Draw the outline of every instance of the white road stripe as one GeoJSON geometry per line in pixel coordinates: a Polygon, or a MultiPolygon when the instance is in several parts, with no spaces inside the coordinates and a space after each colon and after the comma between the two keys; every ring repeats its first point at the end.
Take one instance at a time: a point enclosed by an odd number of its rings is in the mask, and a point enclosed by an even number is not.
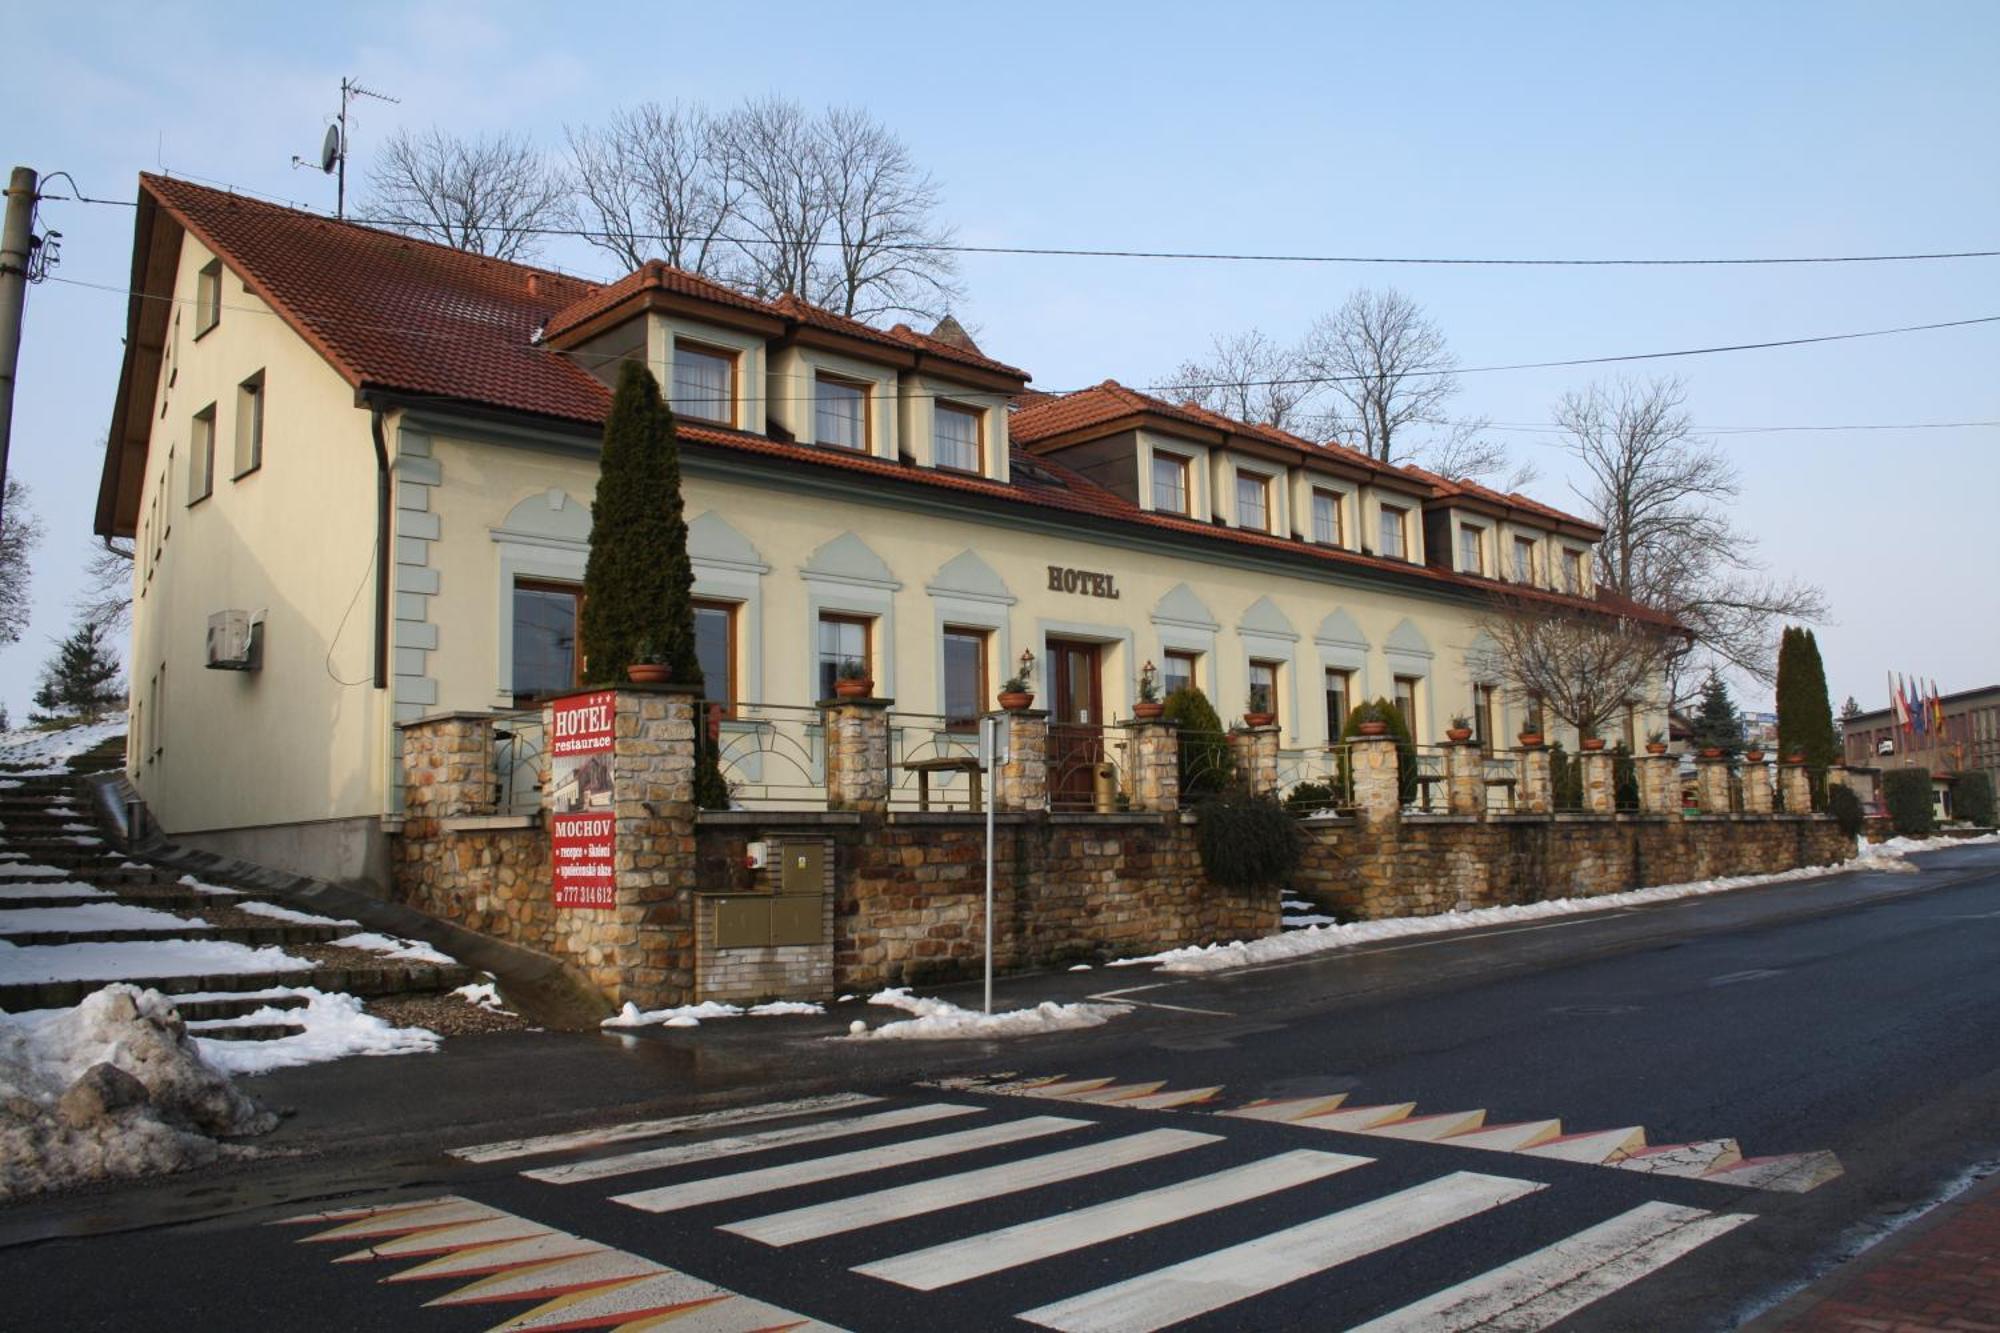
{"type": "Polygon", "coordinates": [[[1088,1120],[1051,1116],[1038,1116],[799,1162],[615,1196],[612,1201],[647,1212],[664,1212],[763,1192],[784,1189],[1031,1139],[1092,1125],[1088,1120]]]}
{"type": "Polygon", "coordinates": [[[554,1184],[573,1184],[655,1169],[707,1161],[793,1145],[828,1140],[979,1113],[984,1108],[953,1104],[923,1104],[872,1114],[651,1149],[547,1167],[521,1173],[528,1178],[554,1184]]]}
{"type": "Polygon", "coordinates": [[[1529,1333],[1546,1327],[1622,1288],[1752,1219],[1750,1214],[1715,1215],[1704,1210],[1651,1201],[1596,1226],[1354,1329],[1349,1333],[1457,1333],[1474,1329],[1529,1333]]]}
{"type": "Polygon", "coordinates": [[[469,1146],[450,1150],[449,1155],[469,1162],[480,1163],[579,1150],[664,1135],[696,1132],[708,1129],[849,1108],[879,1102],[880,1098],[861,1094],[845,1093],[783,1102],[761,1104],[645,1121],[630,1122],[594,1129],[469,1146]]]}
{"type": "Polygon", "coordinates": [[[1546,1188],[1542,1183],[1466,1172],[1458,1172],[1324,1217],[1021,1314],[1022,1320],[1071,1333],[1144,1333],[1224,1307],[1408,1240],[1546,1188]]]}
{"type": "Polygon", "coordinates": [[[1167,1128],[1131,1135],[1123,1138],[782,1212],[726,1225],[719,1229],[777,1246],[788,1245],[1074,1179],[1222,1141],[1222,1136],[1167,1128]]]}
{"type": "Polygon", "coordinates": [[[854,1271],[918,1290],[929,1291],[1190,1218],[1369,1164],[1372,1158],[1307,1150],[1293,1150],[1223,1171],[1131,1196],[856,1266],[854,1271]]]}

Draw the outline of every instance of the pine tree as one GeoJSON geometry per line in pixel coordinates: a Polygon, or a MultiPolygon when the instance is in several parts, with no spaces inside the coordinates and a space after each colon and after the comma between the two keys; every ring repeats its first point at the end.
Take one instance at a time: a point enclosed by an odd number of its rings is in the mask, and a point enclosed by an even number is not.
{"type": "Polygon", "coordinates": [[[101,712],[120,703],[125,692],[119,683],[120,665],[116,654],[104,642],[106,627],[100,623],[85,622],[57,645],[55,655],[46,663],[34,700],[37,707],[49,715],[77,714],[87,721],[94,721],[101,712]]]}
{"type": "MultiPolygon", "coordinates": [[[[690,565],[675,423],[654,376],[643,364],[625,363],[605,423],[579,631],[587,684],[614,684],[624,680],[626,666],[643,660],[663,663],[674,683],[702,689],[703,677],[696,649],[690,565]]],[[[729,795],[718,768],[715,747],[698,709],[695,799],[703,808],[727,808],[729,795]]]]}
{"type": "Polygon", "coordinates": [[[1781,638],[1776,689],[1780,754],[1784,757],[1802,753],[1809,767],[1819,771],[1839,761],[1840,751],[1821,658],[1813,632],[1803,627],[1786,627],[1781,638]]]}
{"type": "Polygon", "coordinates": [[[1742,747],[1742,719],[1725,685],[1718,674],[1711,673],[1703,686],[1700,703],[1692,728],[1692,741],[1697,750],[1719,748],[1725,755],[1734,756],[1742,747]]]}

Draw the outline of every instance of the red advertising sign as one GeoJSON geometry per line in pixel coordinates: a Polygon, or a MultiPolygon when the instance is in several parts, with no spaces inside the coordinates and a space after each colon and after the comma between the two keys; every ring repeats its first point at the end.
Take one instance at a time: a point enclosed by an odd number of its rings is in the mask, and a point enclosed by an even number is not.
{"type": "Polygon", "coordinates": [[[554,905],[558,907],[604,909],[615,908],[615,816],[613,811],[611,763],[616,700],[613,691],[600,691],[563,698],[553,704],[548,745],[551,759],[550,816],[554,905]]]}

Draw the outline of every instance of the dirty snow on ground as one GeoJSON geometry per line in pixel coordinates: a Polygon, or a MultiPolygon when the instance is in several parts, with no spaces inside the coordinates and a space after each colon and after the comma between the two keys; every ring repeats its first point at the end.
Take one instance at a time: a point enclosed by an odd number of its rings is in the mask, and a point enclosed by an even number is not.
{"type": "Polygon", "coordinates": [[[160,940],[32,946],[17,946],[0,940],[0,983],[78,981],[296,971],[311,970],[312,962],[291,956],[274,946],[255,948],[228,940],[160,940]]]}
{"type": "Polygon", "coordinates": [[[206,1063],[165,996],[125,984],[98,990],[74,1008],[23,1015],[0,1014],[0,1200],[18,1198],[85,1181],[182,1170],[211,1161],[226,1150],[216,1138],[267,1132],[277,1119],[234,1088],[227,1076],[206,1063]]]}
{"type": "Polygon", "coordinates": [[[12,899],[60,898],[89,899],[115,897],[111,892],[94,886],[71,881],[22,884],[0,884],[0,902],[12,899]]]}
{"type": "Polygon", "coordinates": [[[21,729],[0,734],[0,763],[12,765],[36,765],[38,771],[17,776],[55,776],[68,772],[68,761],[113,737],[123,735],[127,728],[126,718],[120,714],[89,725],[81,725],[52,730],[21,729]]]}
{"type": "Polygon", "coordinates": [[[65,872],[59,868],[45,865],[11,862],[0,866],[0,878],[41,878],[46,877],[61,878],[65,872]]]}
{"type": "Polygon", "coordinates": [[[280,905],[247,898],[243,901],[229,905],[251,914],[289,923],[317,925],[354,926],[361,924],[350,919],[337,919],[284,907],[280,905]]]}
{"type": "Polygon", "coordinates": [[[1726,877],[1688,883],[1655,886],[1624,892],[1444,913],[1428,916],[1380,919],[1340,925],[1318,925],[1255,940],[1187,947],[1113,962],[1112,967],[1155,963],[1162,972],[1202,973],[1290,959],[1387,939],[1489,927],[1573,914],[1599,912],[1764,885],[1859,871],[1914,873],[1918,869],[1904,858],[1910,853],[2000,841],[2000,835],[1972,839],[1936,838],[1924,840],[1901,838],[1863,848],[1855,858],[1836,866],[1808,867],[1761,875],[1726,877]]]}
{"type": "Polygon", "coordinates": [[[202,1057],[211,1065],[228,1073],[248,1075],[356,1056],[382,1056],[433,1052],[442,1038],[424,1027],[398,1028],[366,1011],[358,997],[303,987],[292,992],[309,998],[305,1008],[281,1009],[268,1006],[239,1017],[190,1025],[202,1057]],[[258,1041],[233,1041],[200,1035],[228,1025],[280,1024],[304,1025],[304,1033],[258,1041]]]}
{"type": "Polygon", "coordinates": [[[163,911],[120,903],[84,902],[74,906],[65,906],[13,909],[0,913],[0,934],[16,934],[49,931],[85,931],[108,930],[139,931],[168,931],[207,926],[205,921],[180,917],[163,911]]]}
{"type": "Polygon", "coordinates": [[[242,890],[206,883],[191,874],[185,874],[177,882],[181,885],[195,890],[201,893],[222,896],[241,896],[242,890]]]}
{"type": "Polygon", "coordinates": [[[618,1028],[658,1025],[673,1027],[696,1027],[703,1021],[748,1015],[759,1016],[815,1015],[824,1013],[824,1007],[816,1003],[788,1001],[776,1001],[745,1007],[723,1002],[705,1001],[698,1004],[643,1011],[628,1001],[618,1014],[602,1020],[601,1027],[618,1028]]]}
{"type": "Polygon", "coordinates": [[[490,981],[469,983],[454,989],[451,993],[457,995],[468,1003],[498,1014],[517,1016],[504,1005],[495,982],[490,981]]]}
{"type": "Polygon", "coordinates": [[[448,965],[456,962],[451,957],[422,943],[372,932],[361,932],[335,939],[332,943],[337,946],[379,953],[402,960],[448,965]]]}
{"type": "Polygon", "coordinates": [[[849,1036],[835,1040],[903,1039],[916,1040],[964,1040],[1030,1035],[1098,1026],[1129,1011],[1129,1006],[1097,1003],[1061,1004],[1045,1001],[1035,1007],[991,1014],[963,1009],[940,999],[913,996],[907,988],[888,988],[871,996],[868,1003],[900,1009],[916,1016],[910,1019],[891,1022],[870,1030],[850,1031],[849,1036]]]}

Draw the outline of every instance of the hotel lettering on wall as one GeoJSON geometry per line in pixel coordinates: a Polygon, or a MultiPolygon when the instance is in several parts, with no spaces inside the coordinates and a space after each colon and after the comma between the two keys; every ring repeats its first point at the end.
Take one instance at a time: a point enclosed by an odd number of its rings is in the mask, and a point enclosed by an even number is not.
{"type": "Polygon", "coordinates": [[[1107,573],[1052,564],[1047,566],[1049,590],[1114,600],[1118,599],[1121,595],[1115,584],[1115,576],[1107,573]]]}
{"type": "Polygon", "coordinates": [[[612,805],[612,750],[616,697],[613,691],[598,691],[560,699],[553,704],[549,735],[551,858],[554,906],[561,908],[611,909],[616,906],[615,861],[615,815],[612,805]]]}

